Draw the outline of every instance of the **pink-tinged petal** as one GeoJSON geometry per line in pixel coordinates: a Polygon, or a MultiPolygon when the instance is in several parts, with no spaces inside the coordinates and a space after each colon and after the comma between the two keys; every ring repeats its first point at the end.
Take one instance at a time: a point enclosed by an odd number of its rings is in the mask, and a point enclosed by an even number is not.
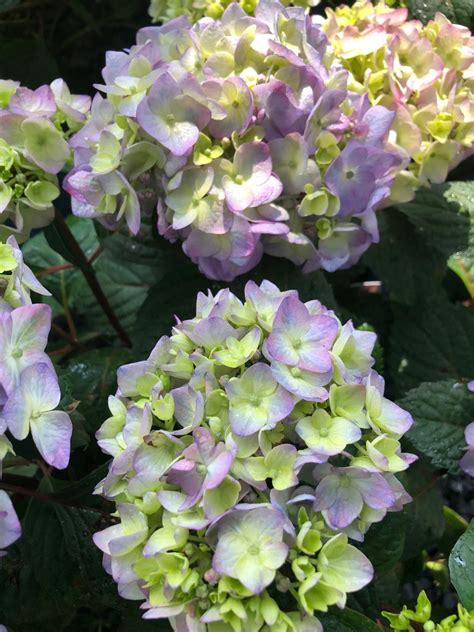
{"type": "Polygon", "coordinates": [[[286,418],[292,411],[296,403],[295,398],[282,387],[279,385],[267,405],[268,414],[270,423],[276,423],[286,418]]]}
{"type": "Polygon", "coordinates": [[[230,210],[238,212],[246,209],[252,206],[253,198],[253,194],[252,190],[247,183],[237,184],[230,176],[224,176],[222,180],[222,184],[227,204],[230,210]]]}
{"type": "Polygon", "coordinates": [[[176,606],[166,606],[151,608],[143,614],[143,619],[151,620],[156,619],[168,619],[174,617],[182,612],[185,607],[184,603],[176,606]]]}
{"type": "Polygon", "coordinates": [[[210,464],[207,469],[207,473],[205,481],[205,485],[207,489],[212,489],[218,486],[224,479],[227,475],[232,465],[234,458],[233,453],[224,449],[210,464]]]}
{"type": "Polygon", "coordinates": [[[117,372],[117,380],[120,394],[126,397],[138,395],[137,384],[139,380],[149,368],[149,363],[146,361],[141,361],[135,363],[127,364],[120,367],[117,372]]]}
{"type": "Polygon", "coordinates": [[[467,445],[471,447],[474,447],[474,422],[472,422],[465,428],[465,432],[464,434],[467,445]]]}
{"type": "MultiPolygon", "coordinates": [[[[283,190],[283,186],[280,180],[276,177],[272,175],[262,184],[255,188],[253,194],[252,207],[256,207],[262,205],[272,202],[280,196],[283,190]]],[[[254,186],[252,182],[252,187],[254,186]]]]}
{"type": "Polygon", "coordinates": [[[305,305],[295,296],[289,296],[282,301],[274,320],[273,327],[274,330],[289,330],[296,335],[303,335],[307,333],[309,322],[309,313],[305,305]]]}
{"type": "Polygon", "coordinates": [[[321,343],[316,341],[314,342],[305,342],[301,346],[299,350],[299,357],[298,366],[306,370],[324,374],[330,371],[332,367],[332,360],[328,350],[321,347],[321,343]]]}
{"type": "Polygon", "coordinates": [[[198,427],[193,432],[194,444],[184,452],[188,458],[192,458],[189,453],[190,448],[196,448],[196,450],[192,450],[193,457],[199,457],[202,463],[208,463],[213,457],[215,446],[215,439],[209,430],[204,427],[198,427]]]}
{"type": "Polygon", "coordinates": [[[369,145],[374,145],[381,141],[390,129],[394,119],[395,113],[382,106],[374,106],[365,113],[363,120],[368,126],[368,132],[364,139],[369,145]]]}
{"type": "Polygon", "coordinates": [[[70,453],[70,446],[72,431],[72,424],[70,418],[65,412],[59,411],[43,413],[40,417],[31,420],[31,432],[35,443],[40,453],[48,464],[58,469],[65,469],[69,463],[70,453]]]}
{"type": "Polygon", "coordinates": [[[56,408],[60,401],[61,395],[57,376],[54,370],[48,364],[42,363],[28,368],[23,371],[20,377],[20,389],[25,397],[29,400],[32,410],[37,413],[50,411],[56,408]]]}
{"type": "Polygon", "coordinates": [[[188,337],[196,344],[210,350],[225,343],[226,339],[230,337],[235,337],[235,329],[223,319],[215,317],[208,317],[197,324],[192,331],[188,332],[188,337]]]}
{"type": "Polygon", "coordinates": [[[382,398],[382,409],[380,417],[380,424],[385,430],[385,428],[394,433],[401,435],[407,432],[413,424],[413,419],[409,412],[403,409],[396,404],[385,398],[382,398]]]}
{"type": "Polygon", "coordinates": [[[464,455],[460,461],[459,465],[461,469],[472,477],[474,477],[474,449],[469,449],[464,455]]]}
{"type": "Polygon", "coordinates": [[[197,126],[190,122],[184,121],[173,126],[171,134],[166,143],[163,143],[172,153],[178,156],[185,155],[196,143],[199,137],[200,130],[197,126]]]}
{"type": "Polygon", "coordinates": [[[179,424],[184,427],[197,425],[202,419],[204,412],[204,399],[202,393],[193,389],[187,385],[174,389],[171,392],[175,405],[175,410],[174,415],[179,424]]]}
{"type": "Polygon", "coordinates": [[[322,511],[325,518],[331,528],[342,529],[346,527],[357,518],[362,510],[364,504],[362,495],[355,486],[344,484],[339,475],[328,475],[321,480],[316,489],[313,507],[315,511],[322,511]]]}
{"type": "Polygon", "coordinates": [[[38,364],[25,369],[21,375],[19,385],[9,397],[3,411],[3,415],[13,436],[20,440],[27,436],[31,421],[35,415],[40,416],[43,412],[53,410],[60,402],[60,392],[55,372],[46,364],[38,364]]]}
{"type": "Polygon", "coordinates": [[[327,389],[323,387],[331,381],[332,371],[320,374],[302,370],[294,367],[291,367],[273,360],[271,367],[273,375],[280,385],[294,395],[306,400],[319,402],[327,400],[329,395],[327,389]]]}
{"type": "Polygon", "coordinates": [[[338,324],[336,319],[330,316],[320,315],[316,315],[311,318],[309,322],[309,330],[305,338],[313,342],[318,342],[323,348],[327,349],[331,348],[332,344],[333,344],[338,332],[338,324]]]}
{"type": "Polygon", "coordinates": [[[366,478],[358,477],[356,478],[357,487],[360,491],[366,504],[373,509],[383,509],[391,507],[395,502],[395,496],[393,491],[388,482],[383,477],[381,474],[373,473],[368,474],[366,478]]]}
{"type": "Polygon", "coordinates": [[[8,399],[3,409],[3,417],[7,425],[9,430],[14,437],[19,440],[24,440],[28,435],[30,426],[31,410],[31,406],[29,402],[24,396],[18,387],[8,399]]]}
{"type": "MultiPolygon", "coordinates": [[[[51,326],[51,309],[48,305],[40,304],[36,304],[17,308],[11,313],[12,323],[12,344],[21,349],[33,349],[43,351],[46,347],[48,336],[51,326]]],[[[4,342],[0,338],[0,344],[4,342]]]]}
{"type": "Polygon", "coordinates": [[[269,148],[266,143],[255,141],[257,142],[248,142],[241,145],[237,150],[234,157],[234,172],[242,176],[245,181],[251,180],[253,186],[258,186],[267,182],[271,175],[272,165],[269,148]]]}
{"type": "Polygon", "coordinates": [[[9,546],[21,537],[21,526],[19,520],[9,496],[5,491],[0,490],[0,549],[9,546]]]}

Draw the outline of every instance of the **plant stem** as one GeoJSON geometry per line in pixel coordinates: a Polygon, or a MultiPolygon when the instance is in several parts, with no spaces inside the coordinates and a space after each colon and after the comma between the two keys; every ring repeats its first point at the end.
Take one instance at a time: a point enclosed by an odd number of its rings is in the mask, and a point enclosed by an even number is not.
{"type": "Polygon", "coordinates": [[[82,506],[71,503],[64,499],[54,496],[56,495],[45,494],[36,490],[28,489],[18,485],[8,483],[1,479],[0,484],[0,489],[33,498],[43,502],[47,502],[89,511],[100,514],[110,519],[110,514],[105,513],[101,510],[94,507],[90,507],[82,506]]]}
{"type": "Polygon", "coordinates": [[[55,215],[55,221],[59,228],[67,246],[77,259],[83,263],[79,266],[90,288],[110,323],[115,330],[125,346],[131,347],[131,342],[128,336],[114,312],[98,281],[95,271],[79,245],[60,212],[56,208],[55,215]]]}

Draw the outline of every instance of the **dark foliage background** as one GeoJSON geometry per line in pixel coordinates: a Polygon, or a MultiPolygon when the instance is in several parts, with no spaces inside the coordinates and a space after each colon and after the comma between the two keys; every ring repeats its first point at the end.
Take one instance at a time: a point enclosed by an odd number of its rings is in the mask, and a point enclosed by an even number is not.
{"type": "MultiPolygon", "coordinates": [[[[421,191],[414,202],[380,212],[381,239],[351,271],[302,276],[292,265],[278,260],[264,260],[255,272],[232,283],[232,290],[240,295],[247,278],[270,278],[282,288],[297,288],[304,298],[316,297],[355,323],[373,328],[379,333],[378,368],[386,376],[389,394],[413,412],[418,422],[404,447],[424,455],[404,480],[415,501],[400,514],[393,514],[370,531],[363,548],[376,568],[376,582],[350,600],[348,612],[335,611],[322,618],[326,632],[372,632],[383,608],[394,610],[425,587],[441,614],[457,601],[445,567],[434,571],[426,562],[445,560],[472,515],[474,486],[458,473],[457,462],[461,454],[463,427],[474,418],[473,403],[452,385],[474,377],[474,324],[473,295],[446,263],[449,256],[458,251],[466,262],[474,260],[474,184],[472,178],[474,163],[471,158],[452,173],[448,184],[421,191]]],[[[88,257],[101,250],[93,265],[111,303],[134,343],[131,350],[120,347],[78,270],[71,267],[49,275],[49,268],[66,264],[58,236],[38,234],[24,246],[25,258],[52,293],[56,325],[66,329],[71,315],[80,343],[64,350],[64,341],[53,335],[51,349],[56,351],[65,407],[80,401],[74,413],[73,457],[67,471],[53,474],[38,465],[34,444],[22,443],[13,473],[7,473],[1,484],[12,491],[25,534],[0,562],[0,621],[12,632],[132,632],[170,629],[164,622],[143,622],[136,604],[117,597],[115,586],[102,569],[100,555],[91,541],[91,534],[110,523],[110,506],[91,492],[108,467],[95,443],[94,433],[107,416],[107,396],[116,389],[115,368],[148,352],[159,336],[169,331],[175,313],[184,318],[193,314],[196,291],[209,287],[216,291],[221,285],[205,280],[177,248],[158,240],[147,222],[137,240],[119,232],[111,237],[89,221],[69,217],[69,224],[88,257]]],[[[147,0],[0,0],[0,77],[16,79],[33,88],[62,75],[74,92],[93,92],[92,84],[99,82],[106,50],[129,47],[138,28],[149,23],[147,0]]],[[[411,14],[426,21],[439,9],[454,21],[473,27],[474,0],[408,0],[411,14]]],[[[68,215],[68,199],[61,200],[64,215],[68,215]]]]}

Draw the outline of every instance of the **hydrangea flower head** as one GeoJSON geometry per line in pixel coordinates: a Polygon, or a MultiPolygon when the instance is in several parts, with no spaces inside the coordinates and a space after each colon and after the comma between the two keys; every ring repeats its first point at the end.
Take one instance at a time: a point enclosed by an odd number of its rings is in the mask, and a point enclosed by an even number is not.
{"type": "Polygon", "coordinates": [[[78,130],[85,121],[90,105],[90,97],[72,95],[63,80],[57,79],[49,85],[44,85],[34,90],[22,87],[17,82],[3,81],[0,90],[0,239],[14,233],[19,241],[25,241],[32,229],[46,226],[53,218],[53,203],[60,193],[57,176],[70,158],[70,148],[67,141],[70,134],[78,130]]]}
{"type": "Polygon", "coordinates": [[[132,234],[138,232],[142,213],[148,212],[151,198],[156,202],[158,231],[169,240],[182,242],[183,250],[208,278],[230,280],[254,267],[265,253],[288,258],[308,271],[321,268],[332,270],[351,266],[378,237],[374,212],[389,195],[390,185],[408,157],[387,143],[394,114],[382,104],[370,106],[366,95],[360,95],[346,83],[350,73],[333,64],[325,34],[302,6],[287,8],[276,0],[259,0],[248,14],[237,1],[216,14],[216,3],[209,5],[210,13],[192,24],[182,15],[158,27],[147,27],[138,32],[136,44],[126,53],[109,53],[99,94],[95,97],[88,123],[70,140],[75,152],[75,166],[64,185],[73,198],[73,210],[78,215],[98,218],[111,228],[124,218],[132,234]],[[128,213],[123,210],[127,198],[128,213]],[[131,191],[139,192],[135,200],[131,191]]]}
{"type": "Polygon", "coordinates": [[[267,280],[258,285],[252,281],[246,284],[244,301],[227,290],[198,295],[195,318],[177,322],[170,336],[161,337],[148,359],[119,368],[117,394],[109,400],[111,416],[96,434],[101,448],[113,457],[108,474],[96,490],[117,503],[119,522],[94,535],[96,544],[103,551],[105,568],[112,574],[123,597],[142,600],[145,619],[170,618],[176,629],[210,631],[227,628],[243,632],[276,629],[291,632],[322,630],[316,616],[334,605],[344,607],[348,594],[368,585],[374,572],[368,559],[348,539],[360,542],[371,523],[381,521],[388,511],[398,511],[409,498],[395,475],[416,458],[401,452],[399,439],[412,423],[409,415],[383,396],[383,380],[372,370],[375,335],[356,330],[350,322],[343,325],[334,313],[315,300],[303,303],[295,291],[282,292],[267,280]]]}
{"type": "Polygon", "coordinates": [[[323,26],[333,50],[333,60],[351,73],[347,84],[362,96],[365,92],[373,106],[384,106],[395,114],[389,135],[389,142],[407,155],[410,160],[397,175],[391,194],[392,201],[409,201],[418,186],[444,182],[450,170],[472,153],[473,137],[473,121],[472,114],[474,102],[472,87],[474,55],[474,40],[468,28],[451,23],[441,12],[424,26],[417,20],[409,20],[407,8],[394,9],[384,2],[373,3],[369,0],[359,0],[350,7],[342,5],[333,10],[329,9],[323,26]]]}

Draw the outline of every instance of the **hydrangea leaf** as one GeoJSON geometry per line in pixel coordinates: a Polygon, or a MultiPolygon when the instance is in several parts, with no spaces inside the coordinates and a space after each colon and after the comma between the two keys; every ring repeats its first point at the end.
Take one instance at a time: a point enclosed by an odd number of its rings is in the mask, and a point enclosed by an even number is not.
{"type": "Polygon", "coordinates": [[[419,452],[429,458],[434,466],[443,469],[448,469],[453,473],[458,471],[458,464],[465,446],[464,433],[465,428],[474,418],[474,397],[465,384],[450,380],[435,382],[427,382],[414,389],[410,390],[400,402],[401,406],[410,411],[414,418],[415,424],[407,435],[410,440],[419,452]]]}
{"type": "Polygon", "coordinates": [[[474,523],[472,520],[467,530],[459,539],[452,550],[449,559],[449,564],[450,578],[456,590],[463,605],[469,610],[474,609],[474,523]]]}

